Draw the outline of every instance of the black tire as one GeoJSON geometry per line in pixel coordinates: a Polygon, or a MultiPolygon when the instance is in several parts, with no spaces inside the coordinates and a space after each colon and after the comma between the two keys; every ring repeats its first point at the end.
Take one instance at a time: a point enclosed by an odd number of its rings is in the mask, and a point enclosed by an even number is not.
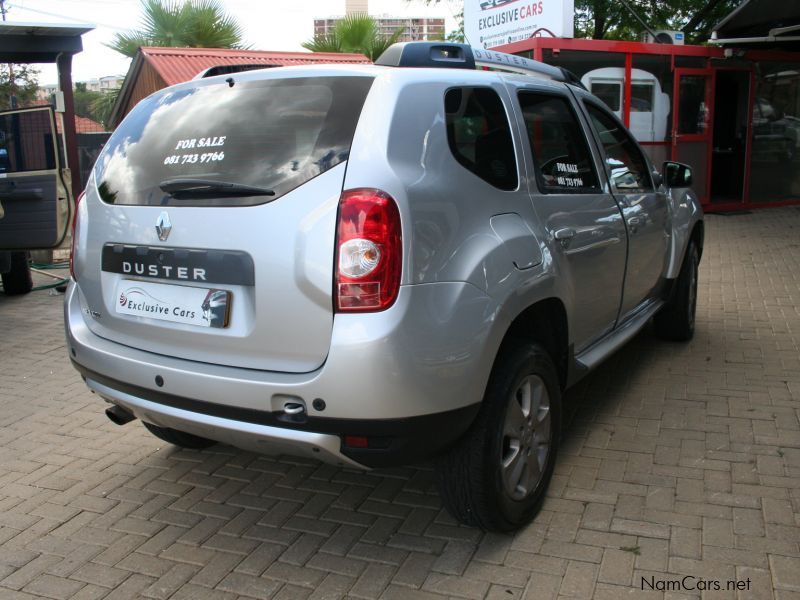
{"type": "MultiPolygon", "coordinates": [[[[540,345],[519,341],[502,350],[495,363],[480,411],[470,429],[448,452],[436,460],[436,480],[444,505],[452,516],[460,522],[490,531],[506,532],[516,530],[533,519],[541,508],[554,469],[561,426],[561,393],[556,369],[550,356],[540,345]],[[508,435],[509,431],[517,432],[517,423],[509,413],[514,403],[528,426],[536,419],[543,428],[547,413],[549,417],[548,447],[542,456],[544,429],[533,428],[531,432],[508,435]],[[527,382],[548,395],[540,397],[541,403],[528,400],[528,415],[520,392],[527,382]],[[524,463],[521,468],[522,477],[518,481],[511,466],[515,456],[524,463]],[[534,465],[534,473],[530,475],[527,465],[534,465]],[[530,453],[537,447],[539,456],[530,453]]],[[[536,395],[529,388],[528,397],[536,395]]]]}
{"type": "Polygon", "coordinates": [[[155,436],[166,442],[179,447],[190,449],[202,449],[207,448],[217,443],[216,441],[169,428],[163,428],[143,421],[144,426],[155,436]]]}
{"type": "Polygon", "coordinates": [[[697,297],[697,286],[699,259],[699,253],[695,244],[690,242],[685,255],[682,267],[675,285],[674,293],[667,304],[654,316],[654,325],[656,334],[663,339],[673,341],[687,341],[693,338],[695,327],[695,321],[697,297]]]}
{"type": "Polygon", "coordinates": [[[11,266],[10,270],[2,275],[3,290],[6,295],[19,295],[29,293],[32,289],[33,285],[30,267],[28,260],[27,252],[11,252],[11,266]]]}

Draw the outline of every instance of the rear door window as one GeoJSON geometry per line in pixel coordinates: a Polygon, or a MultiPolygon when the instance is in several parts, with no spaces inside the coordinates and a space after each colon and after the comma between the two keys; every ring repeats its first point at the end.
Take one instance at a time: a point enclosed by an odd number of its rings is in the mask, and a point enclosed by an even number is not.
{"type": "Polygon", "coordinates": [[[518,185],[516,157],[508,118],[502,102],[496,91],[486,87],[462,87],[449,89],[445,95],[445,105],[448,143],[454,158],[464,167],[488,183],[502,190],[510,191],[516,189],[518,185]]]}
{"type": "Polygon", "coordinates": [[[98,160],[95,175],[101,197],[106,203],[136,205],[253,205],[276,199],[347,159],[358,119],[373,78],[358,76],[290,78],[204,85],[161,92],[140,102],[114,133],[98,160]],[[275,193],[271,196],[243,196],[178,199],[167,194],[158,186],[166,181],[193,179],[217,183],[223,182],[268,189],[275,193]]]}
{"type": "Polygon", "coordinates": [[[531,147],[535,170],[541,191],[548,193],[595,193],[599,191],[598,181],[591,154],[582,129],[577,117],[566,98],[554,95],[523,91],[518,94],[526,131],[531,147]]]}

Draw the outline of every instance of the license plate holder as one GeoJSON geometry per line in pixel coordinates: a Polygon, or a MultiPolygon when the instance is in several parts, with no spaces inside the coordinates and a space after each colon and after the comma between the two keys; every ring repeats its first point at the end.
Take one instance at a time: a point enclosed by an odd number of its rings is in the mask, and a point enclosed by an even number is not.
{"type": "Polygon", "coordinates": [[[154,283],[136,280],[123,279],[116,285],[115,306],[116,313],[208,328],[224,328],[228,326],[230,318],[232,294],[229,290],[215,288],[195,287],[166,283],[154,283]]]}

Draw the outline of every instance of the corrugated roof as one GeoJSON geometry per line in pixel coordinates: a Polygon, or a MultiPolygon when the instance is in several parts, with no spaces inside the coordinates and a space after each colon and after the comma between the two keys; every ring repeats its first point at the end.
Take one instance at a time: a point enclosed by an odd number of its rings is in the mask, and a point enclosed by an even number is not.
{"type": "Polygon", "coordinates": [[[246,64],[263,64],[267,66],[289,66],[307,64],[346,63],[371,63],[364,55],[358,54],[332,53],[284,52],[204,48],[178,48],[140,47],[142,58],[155,69],[167,85],[172,85],[190,80],[202,71],[214,66],[246,64]]]}
{"type": "MultiPolygon", "coordinates": [[[[86,117],[75,115],[75,121],[76,133],[95,133],[106,132],[105,127],[100,123],[86,117]]],[[[46,100],[34,99],[28,104],[31,106],[46,106],[50,105],[50,102],[46,100]]],[[[61,133],[61,119],[56,117],[56,127],[58,132],[61,133]]]]}
{"type": "Polygon", "coordinates": [[[89,118],[75,115],[76,133],[96,133],[105,132],[106,130],[101,123],[95,121],[89,118]]]}

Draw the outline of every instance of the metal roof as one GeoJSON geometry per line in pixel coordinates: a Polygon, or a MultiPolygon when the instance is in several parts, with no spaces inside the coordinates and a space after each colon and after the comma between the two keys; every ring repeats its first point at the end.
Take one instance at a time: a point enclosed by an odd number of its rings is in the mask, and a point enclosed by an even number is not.
{"type": "Polygon", "coordinates": [[[74,25],[60,24],[53,24],[33,22],[0,22],[0,35],[23,35],[73,37],[78,37],[94,29],[96,26],[89,24],[78,24],[74,25]]]}
{"type": "Polygon", "coordinates": [[[739,45],[756,46],[764,48],[780,48],[788,50],[800,50],[800,4],[795,0],[744,0],[741,4],[716,25],[712,33],[711,41],[723,45],[739,45]]]}
{"type": "Polygon", "coordinates": [[[82,25],[15,22],[0,22],[0,62],[43,63],[53,63],[60,54],[69,55],[81,52],[82,48],[81,35],[94,29],[93,25],[82,25]]]}
{"type": "Polygon", "coordinates": [[[199,73],[211,67],[223,65],[260,64],[267,66],[288,66],[319,63],[371,63],[366,57],[360,54],[262,51],[249,50],[201,48],[181,48],[141,47],[141,57],[157,71],[167,85],[172,85],[190,80],[199,73]]]}

